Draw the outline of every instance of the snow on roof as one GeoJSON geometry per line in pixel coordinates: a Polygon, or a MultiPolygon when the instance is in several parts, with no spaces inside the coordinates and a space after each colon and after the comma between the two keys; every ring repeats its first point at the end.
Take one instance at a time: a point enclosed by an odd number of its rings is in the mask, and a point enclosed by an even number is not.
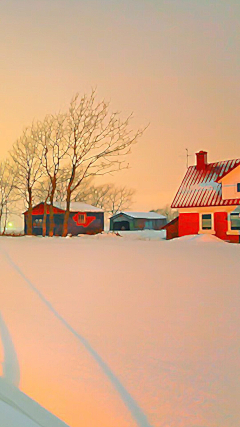
{"type": "Polygon", "coordinates": [[[171,206],[172,208],[193,207],[210,206],[227,205],[240,204],[240,199],[236,199],[222,200],[222,188],[221,183],[218,182],[221,178],[234,169],[240,164],[240,159],[236,159],[234,160],[230,160],[207,164],[206,169],[202,170],[198,170],[196,166],[191,166],[189,167],[173,201],[171,206]]]}
{"type": "Polygon", "coordinates": [[[163,215],[159,214],[155,212],[130,212],[123,211],[116,214],[116,215],[120,214],[124,214],[129,216],[133,218],[144,219],[163,219],[167,218],[163,215]]]}
{"type": "MultiPolygon", "coordinates": [[[[103,212],[103,210],[97,207],[87,204],[83,202],[71,202],[70,207],[70,211],[73,212],[103,212]]],[[[66,209],[66,202],[58,202],[53,205],[61,209],[66,209]]]]}

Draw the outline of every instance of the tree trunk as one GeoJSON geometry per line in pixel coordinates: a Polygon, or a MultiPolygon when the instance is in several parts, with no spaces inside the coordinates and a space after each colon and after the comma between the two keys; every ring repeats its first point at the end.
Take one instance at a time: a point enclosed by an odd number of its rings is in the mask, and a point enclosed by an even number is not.
{"type": "Polygon", "coordinates": [[[32,204],[30,204],[28,209],[27,218],[27,235],[31,235],[33,234],[32,219],[32,204]]]}
{"type": "Polygon", "coordinates": [[[54,234],[54,224],[55,226],[54,219],[54,210],[53,208],[54,196],[56,188],[56,178],[54,178],[51,183],[52,183],[52,188],[50,196],[49,216],[49,235],[51,238],[54,234]]]}
{"type": "Polygon", "coordinates": [[[6,202],[5,209],[5,217],[4,222],[3,235],[7,234],[6,233],[7,224],[8,216],[8,209],[7,204],[6,202]]]}
{"type": "Polygon", "coordinates": [[[6,234],[7,222],[7,214],[6,212],[5,221],[4,219],[4,224],[3,233],[1,234],[5,235],[6,234]]]}
{"type": "Polygon", "coordinates": [[[28,205],[27,222],[27,235],[32,235],[33,233],[32,215],[32,189],[29,184],[29,180],[28,182],[28,205]]]}
{"type": "Polygon", "coordinates": [[[55,226],[54,219],[54,215],[53,204],[54,203],[50,202],[49,211],[49,236],[52,237],[54,233],[54,224],[55,226]]]}
{"type": "Polygon", "coordinates": [[[65,237],[67,236],[68,232],[68,223],[70,211],[70,202],[71,194],[68,190],[67,194],[66,209],[66,211],[64,215],[63,230],[62,236],[65,237]]]}
{"type": "Polygon", "coordinates": [[[46,228],[47,212],[47,201],[45,201],[44,206],[43,222],[42,225],[42,236],[45,237],[46,235],[46,228]]]}

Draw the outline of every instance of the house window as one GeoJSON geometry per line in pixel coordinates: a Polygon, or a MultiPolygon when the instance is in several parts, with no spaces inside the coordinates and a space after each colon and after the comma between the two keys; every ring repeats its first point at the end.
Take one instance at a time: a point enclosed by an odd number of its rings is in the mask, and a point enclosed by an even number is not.
{"type": "Polygon", "coordinates": [[[237,192],[240,192],[240,183],[237,183],[237,192]]]}
{"type": "Polygon", "coordinates": [[[212,228],[212,215],[210,214],[202,214],[202,230],[211,230],[212,228]]]}
{"type": "Polygon", "coordinates": [[[82,224],[84,224],[86,222],[85,219],[85,215],[83,214],[79,214],[78,217],[78,222],[82,224]]]}
{"type": "Polygon", "coordinates": [[[231,213],[230,216],[231,230],[240,230],[240,214],[238,213],[231,213]]]}
{"type": "Polygon", "coordinates": [[[42,224],[43,220],[41,218],[39,219],[35,219],[33,223],[33,227],[36,228],[42,228],[42,224]]]}

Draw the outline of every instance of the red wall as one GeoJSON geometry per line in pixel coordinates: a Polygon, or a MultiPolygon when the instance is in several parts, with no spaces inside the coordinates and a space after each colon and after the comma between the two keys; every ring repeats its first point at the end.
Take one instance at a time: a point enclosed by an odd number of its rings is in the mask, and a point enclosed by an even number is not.
{"type": "MultiPolygon", "coordinates": [[[[228,235],[227,232],[228,228],[227,219],[227,212],[214,212],[214,227],[216,232],[215,236],[223,240],[234,243],[239,243],[240,239],[240,235],[228,235]]],[[[198,234],[199,230],[199,213],[180,213],[179,218],[179,236],[189,235],[194,234],[198,234]]]]}
{"type": "Polygon", "coordinates": [[[166,239],[169,240],[175,238],[179,236],[178,229],[178,225],[179,217],[177,217],[165,226],[164,225],[163,229],[166,229],[166,239]]]}
{"type": "Polygon", "coordinates": [[[239,243],[239,235],[228,235],[227,232],[228,228],[227,219],[227,213],[225,212],[218,212],[214,213],[214,225],[216,233],[215,236],[223,240],[229,241],[233,243],[239,243]]]}
{"type": "Polygon", "coordinates": [[[216,234],[215,233],[216,237],[217,237],[221,239],[226,240],[228,239],[227,231],[228,227],[227,222],[227,213],[225,212],[217,212],[215,213],[214,214],[214,226],[216,234]]]}
{"type": "Polygon", "coordinates": [[[181,213],[179,216],[179,236],[189,235],[194,234],[198,234],[199,230],[199,214],[197,213],[181,213]]]}

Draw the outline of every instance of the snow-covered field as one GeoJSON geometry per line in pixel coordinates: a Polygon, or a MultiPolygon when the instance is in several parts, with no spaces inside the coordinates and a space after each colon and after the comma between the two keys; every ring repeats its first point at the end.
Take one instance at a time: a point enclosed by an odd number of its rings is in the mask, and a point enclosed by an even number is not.
{"type": "Polygon", "coordinates": [[[240,354],[239,350],[240,334],[240,246],[227,244],[209,236],[196,236],[167,241],[148,236],[143,237],[106,235],[66,238],[4,237],[0,238],[0,272],[1,282],[0,305],[1,312],[0,323],[1,338],[0,351],[1,368],[0,389],[0,427],[62,427],[66,424],[71,427],[237,427],[240,423],[240,354]]]}

